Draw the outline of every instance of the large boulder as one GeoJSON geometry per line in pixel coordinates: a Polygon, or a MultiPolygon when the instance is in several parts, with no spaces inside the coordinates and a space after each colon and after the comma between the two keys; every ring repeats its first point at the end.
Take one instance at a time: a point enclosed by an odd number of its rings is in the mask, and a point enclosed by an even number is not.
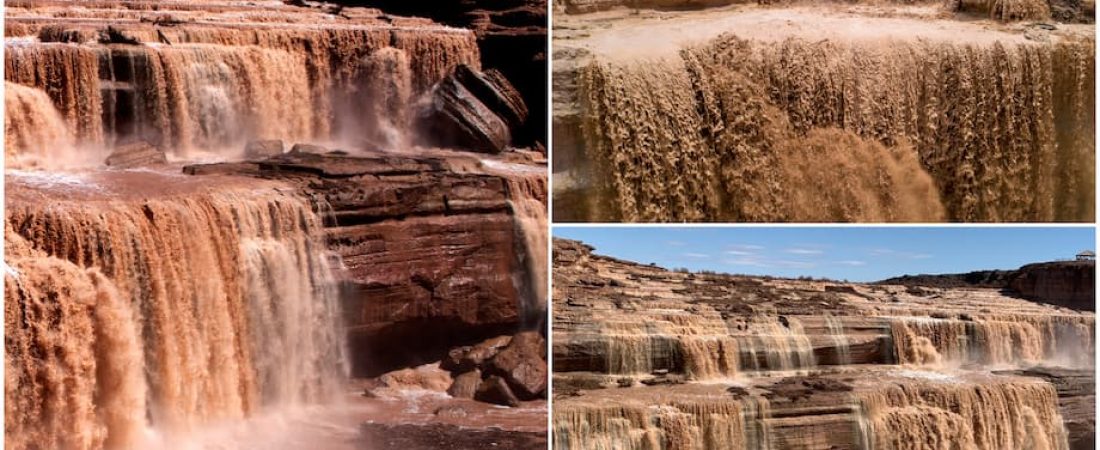
{"type": "Polygon", "coordinates": [[[460,373],[483,367],[484,363],[494,357],[498,353],[500,349],[508,345],[513,337],[505,335],[488,339],[473,346],[468,346],[458,347],[448,352],[448,356],[441,362],[441,368],[448,370],[454,373],[460,373]]]}
{"type": "Polygon", "coordinates": [[[452,384],[452,379],[449,372],[442,370],[436,365],[429,364],[413,368],[407,368],[389,372],[379,377],[378,381],[385,387],[396,391],[413,390],[426,390],[440,392],[447,391],[452,384]]]}
{"type": "Polygon", "coordinates": [[[246,159],[264,159],[284,153],[284,143],[280,140],[255,140],[249,142],[246,146],[244,155],[246,159]]]}
{"type": "Polygon", "coordinates": [[[478,72],[465,65],[460,65],[434,88],[431,105],[420,116],[420,127],[426,131],[427,139],[432,144],[444,147],[453,147],[488,153],[501,153],[511,144],[513,131],[519,128],[526,120],[528,112],[521,97],[502,75],[496,72],[478,72]]]}
{"type": "Polygon", "coordinates": [[[455,398],[460,398],[473,399],[478,390],[482,381],[482,375],[480,370],[476,369],[462,374],[454,378],[454,381],[447,391],[448,394],[455,398]]]}
{"type": "Polygon", "coordinates": [[[137,141],[126,144],[120,145],[107,157],[105,163],[108,166],[118,168],[128,168],[145,167],[167,163],[167,157],[163,151],[143,141],[137,141]]]}
{"type": "Polygon", "coordinates": [[[318,145],[312,144],[300,143],[296,143],[291,149],[289,153],[297,155],[300,154],[314,154],[319,155],[327,153],[329,151],[326,147],[318,145]]]}
{"type": "Polygon", "coordinates": [[[509,387],[508,383],[500,377],[494,375],[483,381],[475,394],[474,398],[479,401],[513,407],[519,406],[519,400],[509,387]]]}
{"type": "Polygon", "coordinates": [[[545,341],[539,333],[534,331],[520,333],[514,336],[508,346],[503,349],[490,360],[485,369],[488,374],[501,377],[506,382],[517,397],[523,400],[533,400],[544,396],[546,392],[548,371],[545,359],[546,352],[545,341]]]}
{"type": "Polygon", "coordinates": [[[483,72],[478,72],[465,65],[456,66],[453,76],[480,101],[507,123],[511,130],[518,129],[527,121],[529,111],[519,93],[500,72],[494,69],[489,69],[483,72]]]}

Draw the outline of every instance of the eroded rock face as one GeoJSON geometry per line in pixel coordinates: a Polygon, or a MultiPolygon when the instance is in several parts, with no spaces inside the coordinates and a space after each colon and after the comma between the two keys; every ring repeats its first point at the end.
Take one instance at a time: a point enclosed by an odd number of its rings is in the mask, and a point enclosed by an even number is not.
{"type": "Polygon", "coordinates": [[[1095,311],[1095,261],[1065,261],[1027,265],[1020,268],[1008,284],[1009,288],[1030,299],[1083,311],[1095,311]]]}
{"type": "MultiPolygon", "coordinates": [[[[441,360],[455,345],[471,345],[489,337],[514,333],[519,325],[519,291],[514,276],[526,269],[516,260],[518,235],[509,205],[510,193],[506,176],[479,171],[479,160],[454,153],[412,157],[378,154],[358,157],[304,153],[288,153],[265,161],[188,166],[185,171],[191,174],[231,174],[291,181],[324,212],[328,248],[340,256],[342,263],[342,303],[350,340],[353,376],[375,376],[392,370],[441,360]]],[[[545,203],[545,184],[531,193],[545,203]]]]}
{"type": "Polygon", "coordinates": [[[1016,295],[1031,300],[1083,311],[1094,311],[1095,261],[1055,261],[1026,265],[1016,270],[1000,270],[976,271],[963,274],[921,275],[906,275],[881,281],[875,284],[908,286],[910,292],[933,296],[935,289],[950,288],[981,288],[1004,289],[1007,294],[1016,295]],[[930,292],[925,288],[934,288],[930,292]]]}
{"type": "Polygon", "coordinates": [[[419,367],[402,369],[390,372],[378,377],[378,381],[387,388],[398,391],[405,390],[424,390],[440,392],[447,391],[453,381],[448,372],[434,365],[427,365],[419,367]]]}
{"type": "Polygon", "coordinates": [[[464,0],[449,2],[439,2],[391,0],[337,0],[340,4],[371,6],[391,13],[425,17],[453,26],[471,29],[476,35],[483,68],[497,70],[514,85],[531,112],[531,117],[515,134],[516,145],[526,146],[545,141],[547,133],[546,122],[547,104],[546,100],[547,24],[547,0],[502,0],[498,1],[464,0]]]}
{"type": "Polygon", "coordinates": [[[512,341],[512,336],[500,336],[488,339],[474,346],[466,346],[454,348],[448,352],[448,356],[441,362],[441,367],[447,370],[458,373],[462,373],[482,367],[485,362],[497,355],[500,349],[508,345],[512,341]]]}
{"type": "Polygon", "coordinates": [[[527,119],[527,109],[519,95],[499,72],[482,73],[464,65],[459,66],[436,87],[432,94],[432,104],[420,119],[420,127],[427,132],[422,137],[435,145],[460,148],[487,153],[500,153],[513,143],[513,132],[527,119]]]}

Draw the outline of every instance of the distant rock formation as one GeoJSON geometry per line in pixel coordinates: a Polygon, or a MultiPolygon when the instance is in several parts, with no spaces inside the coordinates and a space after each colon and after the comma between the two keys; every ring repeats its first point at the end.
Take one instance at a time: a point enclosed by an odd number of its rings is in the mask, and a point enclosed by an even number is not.
{"type": "Polygon", "coordinates": [[[1095,311],[1095,261],[1061,261],[1025,265],[1016,271],[1008,283],[1008,288],[1028,299],[1084,311],[1095,311]]]}
{"type": "Polygon", "coordinates": [[[1082,311],[1095,311],[1095,261],[1056,261],[1026,265],[1016,270],[997,270],[977,271],[961,274],[936,274],[905,275],[875,282],[880,285],[900,285],[918,288],[982,288],[1005,289],[1010,294],[1015,294],[1027,299],[1082,311]]]}
{"type": "Polygon", "coordinates": [[[1015,271],[1009,270],[982,270],[959,274],[932,274],[904,275],[879,281],[874,284],[942,288],[957,288],[970,287],[993,288],[1002,288],[1006,287],[1009,279],[1014,275],[1015,271]]]}

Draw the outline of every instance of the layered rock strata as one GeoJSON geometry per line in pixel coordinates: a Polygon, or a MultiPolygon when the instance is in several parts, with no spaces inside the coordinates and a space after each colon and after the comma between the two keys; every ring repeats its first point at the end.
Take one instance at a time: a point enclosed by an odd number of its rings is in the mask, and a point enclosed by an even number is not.
{"type": "MultiPolygon", "coordinates": [[[[260,161],[189,166],[184,170],[193,175],[230,174],[282,180],[292,185],[321,208],[328,247],[340,256],[343,305],[352,351],[353,375],[374,376],[394,369],[438,361],[455,345],[471,345],[489,337],[514,332],[521,326],[525,305],[534,302],[524,282],[515,282],[530,270],[517,256],[528,250],[514,208],[525,199],[545,206],[547,186],[540,164],[495,162],[448,152],[428,156],[399,156],[385,153],[369,157],[291,153],[260,161]]],[[[542,310],[536,305],[526,309],[542,310]]]]}
{"type": "Polygon", "coordinates": [[[554,341],[555,443],[566,448],[587,448],[582,441],[630,447],[660,446],[774,448],[911,448],[926,437],[983,449],[1028,447],[1031,433],[1042,448],[1078,448],[1091,438],[1092,411],[1080,404],[1091,401],[1092,393],[1046,381],[1042,368],[1010,374],[992,369],[1042,365],[1066,367],[1066,374],[1091,384],[1094,314],[1013,299],[994,289],[945,289],[793,280],[670,271],[602,256],[576,241],[554,240],[554,341]],[[993,416],[1000,425],[989,428],[993,416]]]}
{"type": "Polygon", "coordinates": [[[531,116],[520,129],[516,136],[518,145],[528,146],[537,142],[545,145],[547,133],[547,82],[546,69],[548,49],[547,35],[548,19],[548,9],[547,0],[512,0],[494,1],[462,0],[443,3],[424,1],[382,0],[339,0],[334,3],[374,7],[400,14],[431,18],[444,24],[473,30],[476,35],[484,69],[497,69],[516,86],[524,101],[530,108],[531,116]]]}

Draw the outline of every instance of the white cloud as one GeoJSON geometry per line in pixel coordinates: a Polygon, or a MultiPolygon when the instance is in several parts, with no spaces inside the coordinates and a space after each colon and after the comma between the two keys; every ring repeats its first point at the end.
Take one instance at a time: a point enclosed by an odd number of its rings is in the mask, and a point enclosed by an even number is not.
{"type": "Polygon", "coordinates": [[[703,259],[710,258],[710,255],[701,253],[686,252],[688,253],[682,253],[681,255],[685,257],[697,259],[703,259]]]}
{"type": "Polygon", "coordinates": [[[754,252],[738,250],[728,250],[723,253],[736,256],[748,256],[756,254],[754,252]]]}
{"type": "Polygon", "coordinates": [[[873,256],[891,257],[895,258],[910,259],[926,259],[934,257],[930,254],[913,252],[900,251],[884,248],[878,248],[870,250],[869,254],[873,256]]]}
{"type": "Polygon", "coordinates": [[[785,268],[808,269],[817,267],[817,264],[812,262],[800,261],[781,260],[774,263],[779,267],[785,268]]]}
{"type": "Polygon", "coordinates": [[[747,257],[743,258],[728,259],[723,261],[725,264],[739,266],[772,267],[762,261],[752,257],[747,257]]]}
{"type": "Polygon", "coordinates": [[[843,261],[837,261],[837,264],[851,266],[862,266],[866,265],[866,262],[862,261],[854,260],[845,260],[843,261]]]}
{"type": "Polygon", "coordinates": [[[760,258],[751,256],[736,258],[724,260],[723,262],[730,265],[741,266],[749,266],[765,268],[780,268],[807,269],[818,267],[816,263],[804,261],[783,260],[760,258]]]}
{"type": "Polygon", "coordinates": [[[671,240],[664,242],[669,246],[678,247],[682,247],[687,245],[686,243],[682,241],[671,240]]]}
{"type": "Polygon", "coordinates": [[[806,248],[789,248],[783,251],[790,254],[801,255],[821,255],[824,253],[822,250],[806,248]]]}

